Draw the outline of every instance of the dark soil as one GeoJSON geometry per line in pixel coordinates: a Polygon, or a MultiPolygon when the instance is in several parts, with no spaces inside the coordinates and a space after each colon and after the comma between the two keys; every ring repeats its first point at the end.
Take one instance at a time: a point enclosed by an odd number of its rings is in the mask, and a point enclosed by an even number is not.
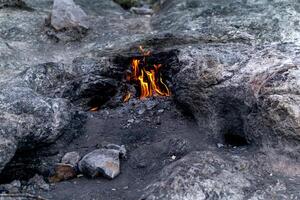
{"type": "Polygon", "coordinates": [[[163,167],[176,160],[193,150],[203,150],[210,143],[211,148],[215,148],[212,140],[209,143],[204,133],[199,132],[195,123],[192,119],[182,115],[176,108],[171,99],[157,99],[155,100],[145,100],[151,103],[157,104],[154,108],[147,110],[142,114],[138,113],[144,105],[144,101],[137,101],[126,103],[123,106],[116,109],[107,109],[90,113],[86,124],[84,133],[63,150],[64,152],[77,151],[83,156],[87,153],[108,143],[124,144],[128,152],[127,157],[121,161],[121,174],[116,178],[112,180],[108,180],[104,178],[90,179],[83,177],[54,184],[49,192],[41,192],[41,196],[51,199],[100,199],[104,200],[133,199],[137,199],[141,196],[143,188],[156,178],[163,167]],[[130,123],[133,118],[134,123],[130,123]]]}

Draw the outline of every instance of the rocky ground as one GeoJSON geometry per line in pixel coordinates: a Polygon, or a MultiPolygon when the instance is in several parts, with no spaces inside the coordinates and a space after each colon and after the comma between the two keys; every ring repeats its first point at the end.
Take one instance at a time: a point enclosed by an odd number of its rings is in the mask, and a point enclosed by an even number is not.
{"type": "Polygon", "coordinates": [[[300,199],[300,131],[300,90],[300,56],[300,3],[294,0],[281,1],[247,0],[232,1],[190,0],[133,1],[89,0],[63,0],[59,1],[45,0],[0,0],[0,185],[0,199],[133,199],[148,200],[253,199],[300,199]],[[130,59],[141,55],[137,49],[141,45],[152,51],[149,60],[163,65],[163,74],[172,92],[171,97],[158,97],[142,100],[135,97],[126,102],[122,100],[125,90],[124,74],[130,67],[130,59]]]}

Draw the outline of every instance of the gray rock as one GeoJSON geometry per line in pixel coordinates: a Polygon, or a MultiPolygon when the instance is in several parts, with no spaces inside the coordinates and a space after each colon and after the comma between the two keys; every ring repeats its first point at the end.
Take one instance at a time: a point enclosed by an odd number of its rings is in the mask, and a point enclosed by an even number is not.
{"type": "Polygon", "coordinates": [[[217,44],[219,45],[183,49],[178,57],[181,64],[181,69],[175,78],[175,90],[177,100],[184,105],[186,109],[193,113],[198,121],[199,126],[204,128],[210,132],[212,136],[221,138],[222,134],[228,133],[237,134],[245,138],[250,142],[261,144],[283,142],[289,138],[300,139],[298,128],[300,124],[298,115],[300,111],[298,104],[300,99],[295,95],[299,93],[298,85],[299,73],[297,53],[300,49],[292,45],[282,48],[276,45],[260,50],[246,45],[236,44],[217,44]]]}
{"type": "Polygon", "coordinates": [[[47,191],[51,190],[50,189],[50,187],[48,183],[46,183],[43,177],[44,176],[41,176],[37,174],[35,176],[28,181],[28,184],[32,185],[35,189],[41,189],[47,191]]]}
{"type": "Polygon", "coordinates": [[[87,16],[85,12],[78,6],[75,4],[73,0],[54,0],[53,8],[51,16],[51,25],[57,30],[61,30],[65,28],[76,28],[81,27],[87,29],[88,29],[88,25],[86,20],[87,16]]]}
{"type": "Polygon", "coordinates": [[[7,192],[8,190],[8,193],[13,193],[11,194],[19,193],[21,190],[21,186],[22,186],[20,181],[19,180],[16,180],[12,181],[12,182],[8,184],[2,185],[3,189],[4,187],[7,192]]]}
{"type": "Polygon", "coordinates": [[[226,154],[219,156],[215,153],[207,151],[203,152],[193,152],[189,154],[181,159],[174,162],[162,170],[159,178],[147,187],[145,189],[145,194],[140,198],[147,200],[172,199],[173,200],[195,200],[218,199],[231,199],[235,200],[246,199],[263,199],[276,198],[291,199],[298,193],[295,191],[289,191],[284,182],[278,180],[265,184],[254,186],[261,181],[266,181],[266,177],[258,175],[260,173],[256,166],[251,164],[248,160],[241,157],[236,157],[231,155],[227,157],[226,154]]]}
{"type": "Polygon", "coordinates": [[[70,152],[66,153],[63,157],[61,162],[65,164],[69,164],[73,166],[73,167],[77,167],[77,165],[79,162],[81,157],[80,156],[78,152],[70,152]]]}
{"type": "Polygon", "coordinates": [[[102,175],[111,179],[115,178],[120,172],[120,166],[119,153],[121,153],[117,150],[109,149],[99,149],[91,152],[83,157],[81,161],[79,163],[79,169],[82,173],[87,175],[91,177],[96,177],[100,175],[102,175]]]}
{"type": "Polygon", "coordinates": [[[126,151],[125,145],[121,145],[121,146],[114,144],[109,144],[105,145],[105,148],[110,149],[111,149],[119,151],[120,156],[125,158],[127,154],[127,149],[126,151]]]}

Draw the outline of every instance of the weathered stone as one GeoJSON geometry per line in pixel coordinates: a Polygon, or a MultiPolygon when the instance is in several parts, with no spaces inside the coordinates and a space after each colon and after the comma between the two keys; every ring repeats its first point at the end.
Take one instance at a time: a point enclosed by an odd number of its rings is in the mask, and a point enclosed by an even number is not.
{"type": "Polygon", "coordinates": [[[117,150],[109,149],[99,149],[91,152],[83,157],[81,161],[79,163],[79,169],[82,173],[87,175],[91,177],[96,177],[100,175],[113,179],[114,178],[120,173],[120,166],[119,153],[121,153],[117,150]]]}
{"type": "Polygon", "coordinates": [[[81,27],[87,29],[88,29],[88,25],[86,20],[87,16],[85,13],[80,7],[75,4],[73,0],[54,0],[53,8],[51,16],[51,25],[57,30],[61,30],[65,28],[77,28],[81,27]]]}
{"type": "Polygon", "coordinates": [[[61,162],[65,164],[69,164],[73,166],[75,168],[76,168],[78,163],[79,163],[81,157],[80,156],[78,152],[70,152],[66,153],[63,157],[61,162]]]}
{"type": "MultiPolygon", "coordinates": [[[[174,162],[163,169],[158,180],[155,181],[145,189],[145,195],[140,199],[151,200],[167,199],[178,200],[195,200],[218,199],[231,199],[235,200],[246,199],[261,199],[276,198],[281,198],[286,199],[293,198],[294,194],[290,193],[283,182],[279,181],[272,182],[255,187],[253,183],[259,181],[254,177],[255,165],[253,169],[249,169],[251,166],[250,162],[241,157],[230,156],[224,155],[220,156],[212,152],[204,151],[206,152],[193,152],[189,154],[181,159],[174,162]]],[[[259,179],[265,180],[266,177],[259,177],[259,179]]]]}

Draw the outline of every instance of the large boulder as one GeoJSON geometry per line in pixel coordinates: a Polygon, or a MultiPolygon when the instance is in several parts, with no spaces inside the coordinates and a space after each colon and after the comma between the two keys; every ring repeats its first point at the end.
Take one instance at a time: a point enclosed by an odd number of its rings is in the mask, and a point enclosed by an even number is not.
{"type": "Polygon", "coordinates": [[[299,57],[296,55],[299,49],[293,46],[276,46],[276,45],[261,49],[250,47],[252,46],[237,44],[216,44],[212,45],[200,45],[197,47],[181,49],[178,57],[181,67],[178,73],[174,78],[176,99],[187,109],[194,114],[200,127],[204,128],[214,136],[219,137],[223,134],[236,134],[246,137],[249,141],[258,144],[281,143],[288,139],[299,140],[300,136],[299,130],[300,124],[299,114],[300,110],[299,105],[299,99],[297,95],[299,92],[299,57]]]}

